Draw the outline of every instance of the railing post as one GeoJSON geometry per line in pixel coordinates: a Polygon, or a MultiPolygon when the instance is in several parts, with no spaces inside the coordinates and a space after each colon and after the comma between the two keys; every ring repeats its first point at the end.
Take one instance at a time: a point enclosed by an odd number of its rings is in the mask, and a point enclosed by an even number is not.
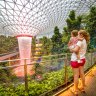
{"type": "Polygon", "coordinates": [[[24,59],[24,70],[25,82],[25,92],[28,93],[28,85],[27,72],[27,68],[26,59],[24,59]]]}

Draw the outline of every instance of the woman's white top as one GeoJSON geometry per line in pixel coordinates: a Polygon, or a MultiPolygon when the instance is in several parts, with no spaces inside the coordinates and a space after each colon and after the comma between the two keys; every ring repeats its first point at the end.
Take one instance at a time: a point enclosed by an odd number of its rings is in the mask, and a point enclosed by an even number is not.
{"type": "MultiPolygon", "coordinates": [[[[83,41],[78,41],[76,45],[80,47],[79,53],[80,57],[80,59],[84,59],[85,57],[86,52],[87,48],[87,44],[85,39],[81,40],[83,41]]],[[[75,52],[73,52],[71,56],[71,61],[77,61],[77,56],[75,52]]]]}

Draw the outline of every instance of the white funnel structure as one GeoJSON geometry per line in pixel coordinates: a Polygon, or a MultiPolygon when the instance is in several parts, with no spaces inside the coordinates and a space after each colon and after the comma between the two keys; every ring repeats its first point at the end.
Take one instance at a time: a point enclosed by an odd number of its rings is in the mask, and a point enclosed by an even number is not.
{"type": "MultiPolygon", "coordinates": [[[[31,49],[32,36],[24,35],[25,36],[21,35],[19,35],[17,36],[19,47],[20,58],[22,59],[26,58],[30,60],[26,60],[27,63],[30,63],[31,49]]],[[[24,60],[21,60],[21,64],[25,63],[24,62],[24,60]]]]}
{"type": "MultiPolygon", "coordinates": [[[[31,48],[32,36],[28,35],[18,35],[17,37],[19,46],[20,60],[21,58],[20,63],[20,64],[24,64],[24,59],[28,59],[26,60],[27,68],[27,73],[30,74],[32,69],[33,68],[29,66],[31,65],[27,65],[31,63],[30,61],[31,55],[31,48]]],[[[16,71],[15,72],[17,76],[24,76],[24,66],[22,66],[18,67],[16,70],[15,68],[16,71]]]]}

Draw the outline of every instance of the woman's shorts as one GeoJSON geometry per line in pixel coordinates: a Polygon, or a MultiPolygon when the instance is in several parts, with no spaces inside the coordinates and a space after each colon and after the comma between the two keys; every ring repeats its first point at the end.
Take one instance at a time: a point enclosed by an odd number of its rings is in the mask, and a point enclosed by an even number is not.
{"type": "Polygon", "coordinates": [[[79,63],[76,61],[71,61],[71,67],[74,68],[79,68],[80,66],[84,66],[84,65],[86,61],[85,59],[81,59],[81,63],[79,63]]]}

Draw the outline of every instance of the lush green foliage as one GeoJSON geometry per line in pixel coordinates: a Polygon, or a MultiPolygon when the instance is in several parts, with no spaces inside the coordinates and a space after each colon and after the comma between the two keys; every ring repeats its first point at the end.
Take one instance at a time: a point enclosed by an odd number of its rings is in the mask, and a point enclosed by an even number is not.
{"type": "Polygon", "coordinates": [[[96,7],[92,7],[90,10],[89,14],[85,17],[85,21],[84,24],[85,22],[85,26],[86,30],[90,33],[91,39],[90,46],[91,48],[94,47],[92,48],[96,47],[96,7]]]}
{"type": "Polygon", "coordinates": [[[92,38],[95,37],[96,37],[96,7],[92,7],[90,10],[89,14],[86,16],[86,23],[85,21],[86,25],[86,28],[92,37],[92,38]]]}
{"type": "Polygon", "coordinates": [[[8,53],[9,52],[12,50],[14,51],[14,50],[17,46],[18,42],[17,44],[17,39],[14,37],[9,37],[11,36],[8,37],[4,36],[0,36],[0,54],[4,53],[8,53]]]}
{"type": "MultiPolygon", "coordinates": [[[[0,96],[35,96],[39,96],[40,94],[44,94],[42,93],[49,91],[47,90],[51,90],[64,83],[64,69],[61,69],[61,70],[54,72],[56,71],[49,73],[45,73],[43,76],[43,80],[39,82],[35,81],[36,80],[31,80],[29,83],[29,95],[26,94],[26,95],[25,94],[25,89],[23,88],[25,88],[23,84],[21,85],[16,86],[10,85],[10,86],[6,88],[2,86],[0,86],[0,96]]],[[[68,73],[70,73],[69,77],[72,76],[72,73],[69,66],[68,68],[68,73]]]]}
{"type": "MultiPolygon", "coordinates": [[[[7,68],[8,69],[0,69],[0,84],[4,83],[9,84],[9,83],[14,81],[15,82],[17,77],[13,74],[12,75],[12,70],[7,68]]],[[[2,62],[1,64],[0,62],[0,67],[4,67],[8,66],[8,63],[4,62],[2,62]]]]}
{"type": "Polygon", "coordinates": [[[40,38],[40,42],[42,43],[42,52],[43,54],[41,55],[50,55],[51,54],[52,44],[52,40],[51,42],[50,38],[48,38],[45,36],[42,38],[40,38]]]}
{"type": "Polygon", "coordinates": [[[82,16],[77,16],[77,17],[76,19],[75,11],[73,9],[71,12],[70,10],[69,19],[68,17],[66,21],[67,23],[67,31],[70,32],[73,30],[79,30],[81,28],[81,24],[82,16]]]}
{"type": "MultiPolygon", "coordinates": [[[[9,37],[11,36],[8,37],[4,36],[0,36],[0,54],[7,53],[13,50],[14,51],[16,51],[17,45],[17,39],[14,37],[9,37]]],[[[8,84],[13,81],[15,82],[16,77],[13,73],[12,75],[12,70],[10,69],[1,69],[1,67],[5,67],[9,65],[7,64],[9,63],[4,62],[0,63],[0,84],[4,83],[8,84]]]]}
{"type": "Polygon", "coordinates": [[[59,28],[56,26],[54,29],[54,34],[51,39],[52,41],[52,45],[53,45],[52,49],[52,53],[60,53],[60,51],[62,43],[62,36],[60,32],[59,33],[59,28]]]}
{"type": "Polygon", "coordinates": [[[62,52],[66,53],[67,52],[68,54],[69,51],[67,47],[68,42],[70,37],[70,35],[66,29],[68,28],[64,27],[63,29],[62,36],[62,46],[63,44],[62,52]]]}
{"type": "Polygon", "coordinates": [[[32,58],[35,54],[36,42],[36,37],[35,37],[33,38],[32,39],[32,49],[31,47],[32,56],[32,58]]]}

